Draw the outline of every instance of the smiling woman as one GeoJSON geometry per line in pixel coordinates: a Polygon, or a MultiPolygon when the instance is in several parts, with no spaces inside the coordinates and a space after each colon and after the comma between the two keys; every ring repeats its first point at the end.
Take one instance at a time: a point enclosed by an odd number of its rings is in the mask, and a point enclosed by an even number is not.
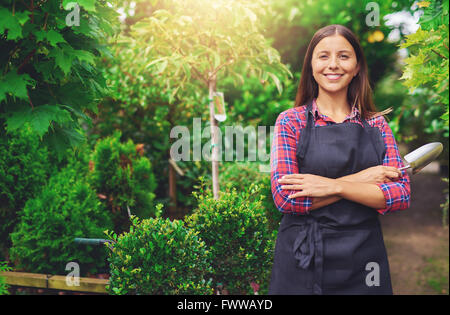
{"type": "Polygon", "coordinates": [[[272,192],[275,204],[283,214],[277,238],[269,294],[392,294],[389,267],[378,215],[408,208],[410,197],[409,177],[407,173],[398,169],[403,166],[393,134],[383,115],[388,111],[378,113],[372,101],[366,62],[359,42],[350,30],[340,25],[331,25],[318,30],[308,46],[294,108],[282,112],[276,121],[271,157],[271,174],[272,192]],[[369,266],[376,266],[379,272],[376,281],[366,281],[372,274],[369,266]]]}

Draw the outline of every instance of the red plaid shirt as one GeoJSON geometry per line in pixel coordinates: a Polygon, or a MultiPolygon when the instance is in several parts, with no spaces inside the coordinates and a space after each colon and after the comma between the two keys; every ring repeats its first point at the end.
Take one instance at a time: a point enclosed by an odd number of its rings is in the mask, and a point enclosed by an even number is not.
{"type": "MultiPolygon", "coordinates": [[[[273,198],[276,206],[282,213],[301,214],[307,214],[312,205],[312,201],[313,197],[301,197],[290,199],[287,197],[297,191],[291,190],[282,190],[278,181],[283,175],[299,173],[296,155],[296,150],[301,131],[306,125],[306,106],[302,106],[289,109],[281,113],[278,117],[275,125],[274,136],[271,153],[271,186],[273,198]]],[[[376,209],[381,214],[406,209],[410,206],[410,181],[407,171],[401,171],[403,176],[395,181],[377,184],[383,192],[386,202],[386,209],[376,209]]],[[[368,124],[379,128],[383,137],[386,149],[386,154],[383,161],[383,165],[399,168],[404,166],[403,162],[399,154],[397,145],[391,129],[383,116],[379,116],[367,120],[368,124]]],[[[315,113],[315,126],[323,126],[336,123],[327,116],[319,113],[315,100],[312,105],[313,113],[315,113]]],[[[351,114],[347,116],[343,123],[350,122],[362,124],[359,111],[354,105],[351,114]]]]}

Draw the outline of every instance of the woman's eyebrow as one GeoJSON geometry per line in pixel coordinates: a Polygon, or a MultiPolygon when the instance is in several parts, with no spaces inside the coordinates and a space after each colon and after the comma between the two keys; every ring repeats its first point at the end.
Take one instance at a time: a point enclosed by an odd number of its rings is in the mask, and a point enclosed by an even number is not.
{"type": "MultiPolygon", "coordinates": [[[[351,53],[351,51],[347,50],[341,50],[339,51],[338,52],[338,53],[343,52],[351,53]]],[[[329,51],[327,50],[323,50],[321,51],[317,52],[319,53],[329,53],[329,51]]]]}

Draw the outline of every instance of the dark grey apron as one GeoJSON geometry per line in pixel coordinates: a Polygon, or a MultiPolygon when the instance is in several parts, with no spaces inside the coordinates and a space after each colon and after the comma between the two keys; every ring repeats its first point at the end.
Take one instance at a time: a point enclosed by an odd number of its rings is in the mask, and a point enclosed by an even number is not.
{"type": "MultiPolygon", "coordinates": [[[[275,250],[269,294],[392,294],[392,290],[387,256],[377,210],[342,198],[340,201],[312,211],[306,215],[284,214],[280,224],[275,250]]],[[[307,107],[307,124],[301,133],[297,155],[299,173],[313,174],[330,178],[336,178],[355,173],[372,166],[381,165],[386,151],[381,133],[377,127],[372,127],[362,118],[363,125],[348,122],[323,126],[315,126],[311,99],[307,107]]]]}

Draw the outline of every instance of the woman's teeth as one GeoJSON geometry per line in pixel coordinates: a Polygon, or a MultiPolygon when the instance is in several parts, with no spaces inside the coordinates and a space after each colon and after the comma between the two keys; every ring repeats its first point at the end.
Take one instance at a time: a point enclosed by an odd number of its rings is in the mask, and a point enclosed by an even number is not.
{"type": "Polygon", "coordinates": [[[334,80],[338,79],[343,75],[324,75],[329,79],[334,80]]]}

